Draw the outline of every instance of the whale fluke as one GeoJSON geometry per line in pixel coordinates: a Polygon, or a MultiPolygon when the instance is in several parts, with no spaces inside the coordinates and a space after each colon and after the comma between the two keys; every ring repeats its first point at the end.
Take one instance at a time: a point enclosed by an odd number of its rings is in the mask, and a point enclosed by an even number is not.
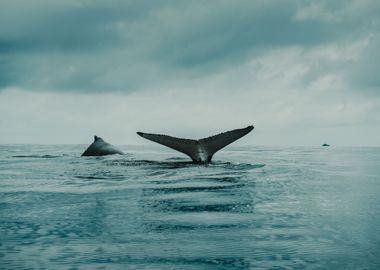
{"type": "Polygon", "coordinates": [[[103,140],[102,138],[95,135],[94,137],[94,141],[85,151],[82,155],[83,156],[99,156],[117,154],[124,154],[123,152],[112,145],[103,140]]]}
{"type": "Polygon", "coordinates": [[[166,146],[173,149],[183,153],[189,156],[194,162],[198,163],[202,163],[211,162],[212,157],[217,151],[221,149],[242,137],[252,131],[254,128],[252,125],[245,128],[233,130],[221,133],[220,134],[197,140],[187,139],[178,138],[166,135],[154,134],[139,132],[136,133],[144,138],[166,146]]]}

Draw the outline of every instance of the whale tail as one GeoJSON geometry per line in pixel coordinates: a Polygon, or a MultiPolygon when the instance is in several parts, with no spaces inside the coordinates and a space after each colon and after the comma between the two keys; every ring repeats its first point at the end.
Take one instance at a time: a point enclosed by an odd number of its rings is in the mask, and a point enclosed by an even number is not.
{"type": "Polygon", "coordinates": [[[173,149],[183,153],[189,156],[194,162],[199,163],[210,162],[214,154],[221,149],[242,137],[251,132],[254,128],[253,126],[249,126],[241,129],[237,129],[221,133],[220,134],[197,140],[187,139],[178,138],[166,135],[154,134],[139,132],[136,133],[144,138],[166,146],[173,149]]]}

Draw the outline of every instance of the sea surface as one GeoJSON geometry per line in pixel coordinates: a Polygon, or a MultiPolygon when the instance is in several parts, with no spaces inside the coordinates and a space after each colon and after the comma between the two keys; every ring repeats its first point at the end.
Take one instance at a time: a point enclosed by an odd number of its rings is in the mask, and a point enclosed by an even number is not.
{"type": "Polygon", "coordinates": [[[0,145],[0,269],[380,269],[380,148],[298,147],[227,147],[216,154],[212,163],[207,165],[192,164],[186,156],[161,146],[121,146],[127,154],[102,157],[79,157],[87,145],[0,145]]]}

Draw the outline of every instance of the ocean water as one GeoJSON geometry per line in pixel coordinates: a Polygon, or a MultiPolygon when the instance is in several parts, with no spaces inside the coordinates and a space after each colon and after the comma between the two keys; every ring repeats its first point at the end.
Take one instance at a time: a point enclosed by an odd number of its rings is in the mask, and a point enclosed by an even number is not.
{"type": "Polygon", "coordinates": [[[129,154],[101,157],[79,157],[86,145],[0,145],[0,269],[380,269],[380,148],[294,147],[228,147],[215,154],[213,163],[206,165],[191,164],[185,156],[164,147],[121,146],[129,154]]]}

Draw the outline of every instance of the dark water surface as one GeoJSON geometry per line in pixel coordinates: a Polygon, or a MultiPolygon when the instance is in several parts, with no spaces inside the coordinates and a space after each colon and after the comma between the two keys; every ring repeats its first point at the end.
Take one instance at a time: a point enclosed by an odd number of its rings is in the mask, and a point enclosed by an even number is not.
{"type": "Polygon", "coordinates": [[[196,165],[189,163],[186,157],[161,147],[121,147],[129,154],[104,157],[80,157],[85,145],[0,145],[0,269],[380,269],[380,148],[321,148],[229,147],[216,154],[214,163],[207,165],[196,165]]]}

